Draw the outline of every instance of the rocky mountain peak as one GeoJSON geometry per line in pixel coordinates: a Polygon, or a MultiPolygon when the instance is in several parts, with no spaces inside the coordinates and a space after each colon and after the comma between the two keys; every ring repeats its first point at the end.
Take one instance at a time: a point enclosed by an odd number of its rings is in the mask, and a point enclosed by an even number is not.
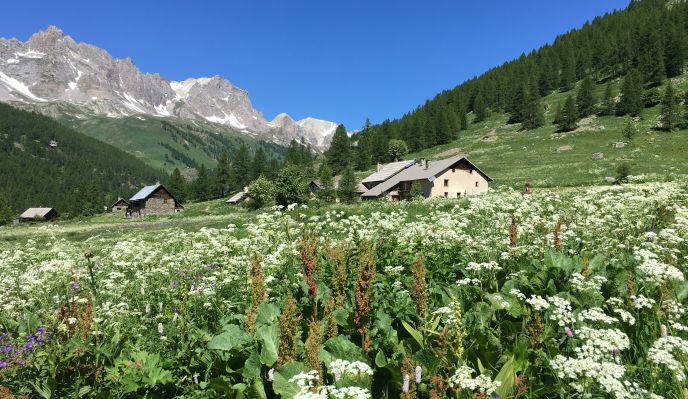
{"type": "Polygon", "coordinates": [[[169,80],[157,74],[142,73],[130,58],[116,59],[105,51],[89,44],[77,43],[56,26],[50,26],[45,30],[34,34],[25,42],[0,38],[0,102],[36,105],[38,109],[54,117],[55,109],[64,109],[71,116],[81,119],[97,116],[120,118],[141,114],[162,118],[177,118],[203,121],[223,125],[230,129],[285,145],[293,138],[299,139],[303,137],[316,149],[323,150],[328,144],[328,130],[334,123],[310,118],[297,122],[286,114],[280,114],[271,122],[267,122],[262,113],[253,108],[247,91],[237,87],[221,76],[190,78],[179,82],[169,80]],[[60,103],[68,103],[70,107],[54,107],[60,103]]]}

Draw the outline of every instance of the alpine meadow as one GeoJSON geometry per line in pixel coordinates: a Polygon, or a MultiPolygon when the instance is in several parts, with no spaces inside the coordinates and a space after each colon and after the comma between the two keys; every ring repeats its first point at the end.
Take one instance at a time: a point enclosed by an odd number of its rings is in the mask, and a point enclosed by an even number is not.
{"type": "MultiPolygon", "coordinates": [[[[120,53],[143,47],[144,55],[136,58],[141,68],[92,44],[78,42],[54,25],[18,40],[0,38],[0,399],[688,399],[688,1],[632,0],[623,10],[582,0],[578,17],[590,21],[555,38],[536,36],[539,44],[549,43],[469,79],[468,69],[443,69],[439,61],[424,73],[464,82],[427,100],[417,95],[412,74],[403,94],[420,106],[373,122],[358,107],[374,109],[376,80],[394,80],[403,59],[460,50],[469,39],[488,48],[503,37],[517,35],[504,28],[498,36],[453,37],[449,48],[435,36],[455,31],[444,25],[422,22],[428,6],[443,21],[462,10],[490,13],[489,5],[443,4],[214,5],[216,15],[233,15],[232,25],[186,4],[183,13],[157,2],[136,15],[83,2],[90,23],[45,3],[36,14],[120,53]],[[391,40],[383,50],[374,46],[371,32],[313,36],[303,14],[315,26],[343,9],[369,13],[379,21],[418,19],[427,47],[400,46],[384,34],[374,40],[391,40]],[[357,51],[388,51],[390,76],[373,76],[375,67],[346,64],[345,72],[329,64],[347,61],[351,42],[370,33],[371,43],[356,43],[357,51]],[[174,65],[160,56],[170,20],[185,21],[194,38],[221,32],[212,45],[175,40],[174,65]],[[276,84],[271,74],[283,67],[299,82],[299,90],[290,90],[291,79],[276,84]],[[361,99],[347,99],[348,73],[360,79],[361,99]],[[321,55],[341,50],[343,56],[325,61],[335,73],[319,75],[321,55]],[[257,98],[215,73],[232,70],[257,98]],[[319,46],[323,51],[294,57],[294,46],[319,46]],[[341,121],[360,117],[362,128],[350,131],[341,121]],[[265,36],[285,52],[263,47],[265,36]],[[132,31],[116,34],[111,25],[125,25],[132,31]],[[192,71],[213,77],[180,78],[192,71]],[[238,27],[247,30],[238,38],[232,36],[238,27]]],[[[27,35],[26,6],[10,5],[1,35],[27,35]]],[[[511,4],[521,17],[563,5],[534,1],[543,9],[511,4]]],[[[554,27],[575,20],[560,14],[554,27]]],[[[460,20],[475,27],[490,20],[460,20]]]]}

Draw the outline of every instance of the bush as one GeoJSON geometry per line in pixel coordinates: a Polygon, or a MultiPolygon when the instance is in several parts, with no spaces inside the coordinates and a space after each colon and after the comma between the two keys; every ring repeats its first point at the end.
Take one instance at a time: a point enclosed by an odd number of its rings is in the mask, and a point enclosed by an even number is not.
{"type": "Polygon", "coordinates": [[[626,183],[628,182],[628,178],[630,174],[631,166],[627,162],[623,162],[617,167],[616,174],[616,179],[618,183],[626,183]]]}
{"type": "Polygon", "coordinates": [[[295,203],[301,204],[307,202],[309,197],[307,177],[300,166],[288,165],[279,172],[275,182],[275,200],[277,204],[285,206],[295,203]]]}
{"type": "Polygon", "coordinates": [[[254,209],[258,209],[273,203],[275,198],[275,187],[273,182],[262,176],[260,176],[248,186],[248,196],[251,198],[250,207],[254,209]]]}

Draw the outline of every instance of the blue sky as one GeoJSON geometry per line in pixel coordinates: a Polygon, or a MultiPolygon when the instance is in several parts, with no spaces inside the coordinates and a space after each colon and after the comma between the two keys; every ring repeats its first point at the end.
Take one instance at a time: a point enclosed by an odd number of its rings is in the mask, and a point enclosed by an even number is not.
{"type": "Polygon", "coordinates": [[[330,1],[324,0],[302,1],[153,1],[141,0],[93,1],[43,1],[4,2],[0,16],[0,37],[15,37],[24,41],[34,32],[55,24],[76,40],[91,43],[119,58],[130,57],[143,72],[156,72],[169,79],[221,75],[250,93],[253,105],[270,119],[282,111],[297,119],[309,116],[343,123],[351,130],[359,129],[367,116],[375,123],[399,117],[439,92],[553,40],[557,35],[577,27],[599,15],[626,7],[629,0],[603,0],[438,1],[370,0],[330,1]]]}

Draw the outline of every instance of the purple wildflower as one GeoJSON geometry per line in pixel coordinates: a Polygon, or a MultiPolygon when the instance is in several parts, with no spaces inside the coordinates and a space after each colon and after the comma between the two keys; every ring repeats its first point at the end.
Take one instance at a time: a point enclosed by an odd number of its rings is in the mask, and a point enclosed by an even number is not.
{"type": "Polygon", "coordinates": [[[403,379],[402,390],[405,394],[406,393],[410,390],[409,389],[410,378],[408,374],[404,374],[403,379]]]}
{"type": "Polygon", "coordinates": [[[417,365],[415,369],[415,380],[416,384],[420,384],[422,375],[422,370],[421,366],[417,365]]]}
{"type": "Polygon", "coordinates": [[[79,287],[79,283],[76,281],[72,281],[70,285],[70,286],[73,290],[77,290],[79,287]]]}
{"type": "Polygon", "coordinates": [[[567,337],[572,338],[574,335],[573,331],[567,326],[564,329],[567,336],[567,337]]]}

